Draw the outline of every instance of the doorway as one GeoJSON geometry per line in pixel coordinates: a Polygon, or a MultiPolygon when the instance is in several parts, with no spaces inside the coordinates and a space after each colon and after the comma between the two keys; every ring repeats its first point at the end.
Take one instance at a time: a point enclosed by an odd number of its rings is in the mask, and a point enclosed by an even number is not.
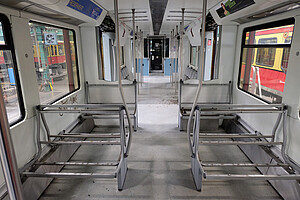
{"type": "Polygon", "coordinates": [[[150,38],[150,46],[149,44],[150,50],[150,72],[152,73],[159,72],[163,72],[163,48],[164,50],[163,41],[164,41],[163,38],[150,38]]]}

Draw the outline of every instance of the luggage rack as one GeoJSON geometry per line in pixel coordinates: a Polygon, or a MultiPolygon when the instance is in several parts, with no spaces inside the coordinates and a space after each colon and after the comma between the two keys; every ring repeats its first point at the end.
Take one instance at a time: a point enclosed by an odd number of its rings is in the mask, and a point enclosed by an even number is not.
{"type": "Polygon", "coordinates": [[[204,105],[197,105],[194,114],[195,118],[193,130],[193,134],[189,134],[189,142],[192,154],[192,160],[191,164],[192,174],[197,190],[201,192],[203,181],[208,180],[300,180],[300,174],[286,174],[282,175],[278,174],[214,174],[209,173],[204,169],[212,167],[233,167],[237,168],[256,167],[265,167],[269,168],[274,167],[281,167],[285,169],[289,168],[290,166],[294,167],[295,165],[291,162],[286,154],[287,134],[286,126],[287,110],[287,106],[282,104],[262,105],[250,105],[228,104],[208,104],[204,105]],[[203,162],[200,158],[201,154],[199,151],[199,145],[210,145],[214,146],[219,145],[256,145],[268,148],[271,148],[275,146],[281,146],[281,153],[285,163],[278,162],[272,163],[223,163],[203,162]],[[200,133],[200,119],[210,119],[214,117],[222,119],[228,117],[237,117],[242,113],[252,114],[259,113],[269,113],[278,114],[277,120],[274,125],[271,135],[263,135],[259,132],[256,131],[252,133],[220,133],[222,134],[214,133],[200,133]],[[282,119],[283,126],[283,141],[275,141],[275,135],[281,121],[282,119]],[[225,139],[232,139],[231,141],[225,139]]]}
{"type": "MultiPolygon", "coordinates": [[[[113,99],[110,98],[108,102],[104,97],[102,98],[98,95],[95,100],[92,95],[91,92],[91,88],[97,89],[101,88],[104,90],[108,90],[111,92],[115,89],[119,90],[117,84],[113,82],[109,82],[96,84],[90,84],[87,80],[85,83],[85,93],[86,103],[91,104],[95,104],[106,105],[104,104],[111,105],[123,105],[123,104],[120,100],[120,98],[117,98],[117,100],[113,99]],[[110,103],[113,101],[115,103],[110,103]]],[[[123,87],[128,89],[133,88],[134,91],[132,97],[131,96],[126,104],[134,108],[133,109],[131,113],[130,111],[130,115],[134,122],[133,129],[134,127],[134,131],[137,131],[138,124],[137,107],[138,100],[137,97],[137,83],[135,80],[131,82],[124,84],[123,87]]],[[[112,116],[108,119],[116,119],[118,118],[112,116]]],[[[102,117],[98,117],[98,119],[101,118],[102,117]]]]}
{"type": "Polygon", "coordinates": [[[40,105],[36,107],[37,121],[37,132],[36,136],[37,146],[37,153],[34,159],[33,165],[38,167],[43,166],[85,166],[112,167],[116,169],[112,172],[108,173],[92,173],[86,172],[82,173],[48,172],[26,171],[22,173],[23,176],[28,177],[62,178],[117,178],[118,184],[118,190],[122,190],[125,181],[127,170],[127,158],[131,133],[126,133],[125,126],[125,110],[123,106],[106,104],[102,105],[96,104],[71,104],[73,105],[64,104],[62,105],[40,105]],[[120,145],[120,154],[116,162],[60,162],[62,161],[56,162],[55,161],[47,162],[41,161],[42,147],[45,144],[51,147],[56,147],[60,145],[120,145]],[[102,116],[103,117],[113,115],[118,115],[120,124],[120,133],[103,133],[105,134],[98,133],[94,134],[88,133],[67,133],[63,130],[59,134],[55,135],[51,134],[45,115],[49,113],[56,113],[61,115],[68,114],[80,114],[81,119],[85,116],[94,117],[102,116]],[[41,141],[41,121],[46,131],[46,137],[45,141],[41,141]],[[85,140],[87,139],[105,139],[103,140],[85,140]]]}

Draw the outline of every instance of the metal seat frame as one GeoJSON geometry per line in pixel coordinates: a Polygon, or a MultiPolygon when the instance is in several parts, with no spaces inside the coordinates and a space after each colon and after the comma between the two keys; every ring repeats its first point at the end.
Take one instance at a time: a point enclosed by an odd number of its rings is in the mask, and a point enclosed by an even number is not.
{"type": "MultiPolygon", "coordinates": [[[[137,107],[138,101],[138,97],[137,99],[138,94],[137,81],[133,80],[132,84],[126,84],[122,86],[125,87],[130,87],[134,86],[134,95],[135,95],[134,99],[134,103],[127,103],[127,105],[131,105],[134,106],[134,109],[132,113],[130,113],[131,116],[134,121],[134,126],[133,124],[134,131],[137,131],[138,125],[138,114],[137,110],[138,106],[137,107]]],[[[86,103],[98,104],[103,105],[107,104],[108,103],[96,102],[90,102],[90,100],[89,96],[90,92],[89,88],[92,87],[118,87],[118,85],[108,84],[89,84],[87,80],[85,83],[85,93],[86,103]]],[[[123,103],[119,102],[121,103],[112,104],[113,105],[123,105],[123,103]]],[[[118,118],[111,117],[111,119],[116,119],[118,118]]]]}
{"type": "MultiPolygon", "coordinates": [[[[183,86],[196,87],[199,85],[195,84],[185,84],[183,80],[180,80],[179,90],[178,97],[179,112],[178,117],[178,122],[179,130],[182,131],[184,130],[183,124],[183,120],[188,119],[191,109],[193,103],[192,102],[183,102],[182,100],[183,90],[183,86]]],[[[227,83],[212,83],[202,84],[202,87],[208,87],[206,88],[215,87],[227,87],[228,94],[226,99],[225,99],[221,102],[216,102],[218,101],[213,102],[213,101],[208,102],[202,101],[200,98],[199,102],[199,104],[201,100],[201,104],[231,104],[232,102],[232,82],[230,81],[227,83]]],[[[211,95],[208,92],[207,96],[211,95]]]]}
{"type": "Polygon", "coordinates": [[[193,131],[189,138],[189,142],[192,152],[192,160],[191,164],[192,174],[198,192],[202,190],[202,185],[204,180],[300,180],[300,175],[296,173],[284,175],[277,174],[273,175],[263,174],[210,174],[204,169],[211,167],[279,167],[286,168],[292,165],[286,154],[287,134],[286,120],[288,107],[282,104],[258,105],[221,104],[218,105],[214,104],[208,105],[197,105],[195,109],[194,118],[195,116],[193,131]],[[199,145],[256,145],[268,148],[271,148],[277,145],[281,146],[281,153],[284,160],[283,163],[278,162],[276,163],[231,163],[206,163],[199,158],[201,154],[199,150],[199,145]],[[256,114],[261,113],[268,114],[278,114],[277,120],[274,125],[271,135],[263,135],[259,132],[249,133],[213,134],[205,134],[200,132],[201,120],[199,119],[210,119],[210,117],[220,117],[233,116],[237,117],[240,113],[256,114]],[[275,134],[282,119],[283,126],[283,141],[275,141],[275,134]],[[204,138],[219,139],[218,141],[205,141],[204,138]],[[233,141],[224,140],[224,138],[229,138],[233,141]],[[246,138],[248,140],[242,140],[246,138]]]}
{"type": "Polygon", "coordinates": [[[127,171],[127,155],[131,133],[126,133],[125,124],[125,110],[124,106],[116,105],[112,105],[104,104],[106,105],[92,104],[71,104],[73,105],[64,104],[62,105],[40,105],[36,107],[37,121],[37,132],[36,137],[37,147],[37,152],[33,161],[33,165],[38,166],[46,165],[69,166],[99,166],[114,167],[115,171],[112,173],[76,173],[54,172],[45,172],[25,171],[21,174],[26,177],[64,178],[117,178],[118,182],[118,190],[122,190],[124,185],[127,171]],[[53,148],[59,145],[120,145],[120,154],[116,162],[101,163],[81,162],[42,162],[42,144],[45,144],[53,148]],[[88,116],[93,117],[102,116],[104,117],[112,115],[118,115],[120,126],[120,133],[93,134],[85,133],[67,133],[63,130],[59,134],[55,135],[51,134],[45,115],[48,113],[56,113],[60,115],[69,114],[80,114],[78,118],[83,118],[83,116],[88,116]],[[41,125],[42,123],[46,131],[46,141],[41,141],[41,125]],[[103,138],[107,139],[110,138],[119,139],[119,141],[114,140],[110,141],[104,140],[85,140],[88,139],[99,138],[103,138]]]}

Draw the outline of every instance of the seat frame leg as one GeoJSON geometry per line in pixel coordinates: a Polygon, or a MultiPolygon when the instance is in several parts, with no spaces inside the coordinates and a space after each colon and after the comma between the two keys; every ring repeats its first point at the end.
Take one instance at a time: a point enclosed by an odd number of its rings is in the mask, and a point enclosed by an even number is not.
{"type": "Polygon", "coordinates": [[[127,159],[125,156],[122,161],[120,163],[121,167],[120,165],[120,169],[117,175],[118,185],[118,190],[121,191],[123,190],[124,185],[127,173],[128,168],[127,165],[127,159]]]}

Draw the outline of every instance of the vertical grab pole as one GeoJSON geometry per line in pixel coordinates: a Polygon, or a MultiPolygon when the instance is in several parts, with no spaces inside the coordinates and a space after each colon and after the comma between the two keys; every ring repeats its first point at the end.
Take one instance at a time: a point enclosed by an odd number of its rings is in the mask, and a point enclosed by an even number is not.
{"type": "Polygon", "coordinates": [[[183,50],[183,42],[184,26],[184,14],[185,8],[182,8],[182,20],[180,30],[180,55],[179,54],[180,60],[180,73],[179,80],[183,79],[182,78],[183,72],[183,54],[182,56],[183,50]]]}
{"type": "Polygon", "coordinates": [[[133,64],[134,70],[133,79],[136,80],[136,45],[135,36],[136,38],[135,33],[135,9],[132,9],[132,17],[133,25],[132,23],[133,29],[133,64]]]}
{"type": "Polygon", "coordinates": [[[170,81],[173,87],[173,82],[172,78],[173,74],[173,71],[172,66],[173,68],[172,62],[173,58],[171,57],[173,57],[172,53],[173,55],[172,50],[172,48],[173,44],[172,46],[173,38],[173,31],[171,31],[171,35],[169,43],[172,44],[170,46],[172,47],[168,49],[170,49],[169,55],[170,59],[170,81]]]}
{"type": "Polygon", "coordinates": [[[128,145],[126,148],[125,156],[129,156],[128,155],[130,149],[132,136],[132,124],[129,111],[126,103],[122,86],[121,78],[120,61],[120,50],[119,31],[119,25],[118,6],[118,0],[114,0],[114,5],[115,21],[116,47],[116,66],[117,66],[119,70],[118,69],[119,74],[118,83],[120,93],[125,109],[129,127],[128,141],[128,145]]]}
{"type": "MultiPolygon", "coordinates": [[[[176,78],[177,78],[178,73],[179,57],[179,51],[180,39],[176,38],[175,37],[175,41],[174,42],[176,46],[175,57],[176,57],[175,64],[175,76],[174,80],[175,79],[174,83],[175,83],[175,92],[176,94],[178,87],[177,89],[178,85],[176,83],[178,83],[176,78]],[[177,39],[177,42],[176,40],[177,39]]],[[[176,25],[176,33],[175,35],[179,34],[178,33],[178,25],[176,25]]]]}
{"type": "MultiPolygon", "coordinates": [[[[5,103],[2,95],[0,95],[0,133],[1,131],[0,138],[0,150],[1,162],[3,170],[3,172],[9,196],[11,200],[23,200],[23,191],[22,184],[20,179],[20,175],[18,170],[16,158],[14,149],[10,133],[10,127],[8,122],[6,110],[5,105],[5,103]]],[[[2,89],[0,86],[0,94],[2,94],[2,89]]]]}
{"type": "Polygon", "coordinates": [[[195,109],[200,93],[202,85],[203,73],[204,66],[205,50],[205,30],[206,20],[206,16],[207,0],[203,0],[203,5],[202,10],[203,8],[202,15],[202,31],[201,40],[202,38],[201,44],[202,48],[201,49],[201,53],[200,68],[198,67],[199,71],[200,69],[199,78],[199,82],[197,90],[192,107],[188,121],[187,128],[187,134],[190,147],[190,152],[193,153],[193,150],[191,145],[190,128],[191,123],[195,109]]]}
{"type": "MultiPolygon", "coordinates": [[[[138,63],[139,59],[138,56],[140,55],[136,55],[136,66],[137,64],[136,69],[137,73],[138,71],[137,77],[138,75],[137,79],[138,85],[137,83],[138,89],[138,93],[139,95],[139,90],[140,76],[139,71],[140,73],[139,62],[138,63]]],[[[138,26],[136,26],[136,35],[137,33],[136,40],[136,45],[138,46],[138,26]]],[[[135,46],[135,51],[136,53],[136,49],[137,51],[138,49],[139,48],[135,46]]]]}
{"type": "Polygon", "coordinates": [[[140,46],[140,58],[141,62],[140,60],[141,70],[141,85],[142,87],[143,79],[143,58],[142,60],[143,56],[142,52],[143,42],[143,31],[141,31],[140,46]]]}

